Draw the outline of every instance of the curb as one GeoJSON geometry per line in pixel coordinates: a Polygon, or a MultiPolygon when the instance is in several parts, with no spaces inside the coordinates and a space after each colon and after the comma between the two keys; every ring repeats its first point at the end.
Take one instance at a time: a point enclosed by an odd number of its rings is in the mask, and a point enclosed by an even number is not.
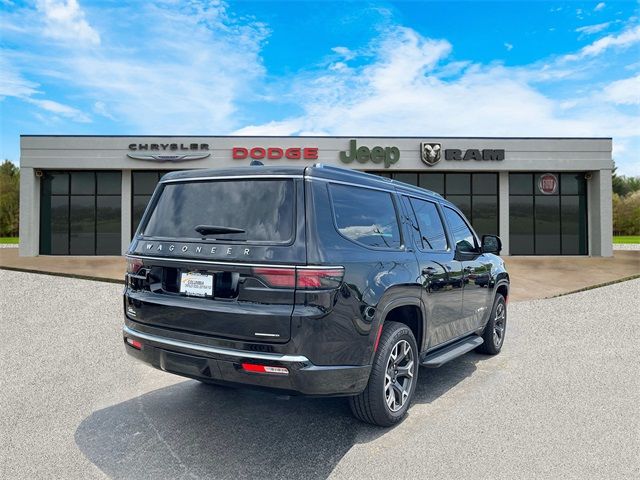
{"type": "Polygon", "coordinates": [[[45,271],[32,269],[14,267],[4,266],[0,266],[0,270],[14,271],[26,273],[38,274],[61,277],[85,280],[95,281],[107,283],[118,284],[124,284],[124,280],[118,280],[109,278],[101,277],[97,277],[86,275],[71,274],[67,273],[45,271]]]}

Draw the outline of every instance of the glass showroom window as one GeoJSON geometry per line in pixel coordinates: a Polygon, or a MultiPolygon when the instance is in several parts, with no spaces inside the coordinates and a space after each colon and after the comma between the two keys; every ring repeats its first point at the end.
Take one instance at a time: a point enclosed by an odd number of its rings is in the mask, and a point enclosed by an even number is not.
{"type": "Polygon", "coordinates": [[[587,225],[586,182],[583,173],[552,173],[550,187],[545,190],[541,182],[542,173],[511,173],[509,177],[510,254],[515,255],[587,255],[587,225]],[[555,181],[557,184],[556,188],[552,188],[555,181]]]}
{"type": "Polygon", "coordinates": [[[136,171],[132,172],[132,237],[135,233],[148,203],[151,198],[157,184],[162,177],[171,171],[166,170],[155,171],[136,171]]]}
{"type": "Polygon", "coordinates": [[[438,193],[456,205],[470,221],[475,231],[480,237],[485,234],[498,235],[498,173],[421,173],[405,172],[399,173],[371,172],[382,176],[421,187],[438,193]]]}
{"type": "Polygon", "coordinates": [[[64,172],[44,172],[41,185],[41,208],[40,253],[54,255],[120,255],[121,221],[121,173],[109,171],[68,171],[64,172]]]}

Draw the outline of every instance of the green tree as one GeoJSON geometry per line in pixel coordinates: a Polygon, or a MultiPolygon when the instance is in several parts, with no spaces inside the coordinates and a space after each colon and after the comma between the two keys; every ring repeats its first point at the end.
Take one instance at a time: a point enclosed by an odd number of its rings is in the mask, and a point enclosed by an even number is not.
{"type": "Polygon", "coordinates": [[[616,172],[617,168],[614,163],[614,167],[612,173],[612,186],[613,192],[621,197],[624,197],[629,194],[640,190],[640,177],[629,177],[622,175],[623,176],[618,176],[616,172]]]}
{"type": "Polygon", "coordinates": [[[7,159],[0,166],[0,236],[7,237],[18,236],[19,222],[19,168],[7,159]]]}

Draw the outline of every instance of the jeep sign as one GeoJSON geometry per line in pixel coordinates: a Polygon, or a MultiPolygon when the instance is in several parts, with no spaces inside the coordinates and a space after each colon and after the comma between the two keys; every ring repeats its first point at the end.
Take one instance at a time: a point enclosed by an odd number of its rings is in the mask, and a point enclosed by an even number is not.
{"type": "Polygon", "coordinates": [[[342,162],[348,164],[356,160],[360,163],[366,163],[370,161],[373,163],[378,164],[383,163],[386,169],[387,168],[396,163],[400,160],[400,151],[396,146],[386,147],[376,146],[370,149],[369,147],[365,146],[357,147],[357,141],[353,138],[350,142],[350,147],[349,151],[340,151],[339,157],[342,162]]]}

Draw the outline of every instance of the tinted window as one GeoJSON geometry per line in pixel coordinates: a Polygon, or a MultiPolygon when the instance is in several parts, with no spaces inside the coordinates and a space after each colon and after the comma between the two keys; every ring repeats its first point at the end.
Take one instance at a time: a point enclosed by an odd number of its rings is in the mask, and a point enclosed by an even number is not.
{"type": "Polygon", "coordinates": [[[462,174],[446,174],[446,195],[457,194],[471,194],[471,175],[466,173],[462,174]]]}
{"type": "Polygon", "coordinates": [[[455,211],[449,208],[445,207],[444,212],[453,238],[457,248],[463,252],[472,252],[476,251],[475,237],[461,216],[455,211]]]}
{"type": "Polygon", "coordinates": [[[336,223],[339,231],[342,235],[356,242],[373,247],[382,247],[399,248],[401,244],[397,217],[391,194],[380,191],[341,185],[330,185],[331,196],[336,223]]]}
{"type": "Polygon", "coordinates": [[[443,224],[435,204],[430,202],[411,198],[411,204],[418,220],[419,227],[423,248],[435,250],[447,250],[447,240],[443,224]]]}
{"type": "Polygon", "coordinates": [[[440,194],[444,194],[444,174],[431,173],[433,174],[419,174],[419,187],[427,189],[436,192],[440,194]]]}
{"type": "Polygon", "coordinates": [[[174,238],[201,238],[194,228],[199,225],[209,225],[242,229],[245,233],[210,234],[208,239],[278,242],[287,242],[293,238],[294,213],[294,185],[292,180],[245,180],[241,181],[208,181],[165,184],[157,203],[144,230],[144,235],[174,238]]]}

